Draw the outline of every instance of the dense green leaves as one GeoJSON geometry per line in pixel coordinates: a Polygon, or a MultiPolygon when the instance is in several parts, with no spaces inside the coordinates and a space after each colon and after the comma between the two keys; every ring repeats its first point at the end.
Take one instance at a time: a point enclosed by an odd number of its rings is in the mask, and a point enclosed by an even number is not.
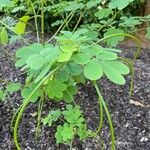
{"type": "Polygon", "coordinates": [[[55,137],[57,141],[57,143],[64,143],[64,142],[68,144],[70,144],[71,141],[75,135],[79,135],[79,136],[81,140],[86,138],[88,136],[85,122],[84,117],[83,119],[82,114],[79,106],[77,104],[74,108],[72,105],[67,105],[66,108],[67,109],[63,111],[62,114],[64,117],[65,121],[64,125],[60,126],[60,124],[57,128],[57,131],[55,135],[55,137]]]}
{"type": "Polygon", "coordinates": [[[55,137],[57,140],[57,144],[61,143],[65,143],[70,144],[72,139],[73,139],[74,135],[73,127],[67,123],[66,122],[63,126],[59,125],[58,124],[56,135],[55,133],[55,137]]]}
{"type": "Polygon", "coordinates": [[[39,72],[38,76],[36,78],[35,82],[37,82],[43,78],[49,70],[51,67],[51,66],[58,56],[60,52],[59,48],[56,45],[55,47],[52,45],[48,44],[43,47],[43,45],[41,44],[36,43],[29,46],[25,47],[22,48],[17,51],[16,55],[19,59],[16,63],[15,65],[18,67],[25,66],[25,68],[27,68],[31,70],[39,72]]]}
{"type": "Polygon", "coordinates": [[[140,20],[134,17],[131,17],[129,18],[125,16],[120,18],[121,19],[121,23],[118,25],[121,27],[132,27],[132,28],[136,26],[141,24],[140,20]]]}
{"type": "Polygon", "coordinates": [[[57,98],[62,98],[63,96],[63,90],[64,92],[67,88],[67,85],[59,81],[55,80],[49,80],[47,87],[46,86],[46,91],[48,95],[48,97],[52,99],[56,97],[57,98]]]}

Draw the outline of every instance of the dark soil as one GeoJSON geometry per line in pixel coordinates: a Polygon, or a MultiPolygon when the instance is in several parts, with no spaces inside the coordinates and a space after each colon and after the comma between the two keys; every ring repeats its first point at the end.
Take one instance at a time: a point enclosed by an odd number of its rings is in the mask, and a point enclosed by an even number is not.
{"type": "MultiPolygon", "coordinates": [[[[129,98],[129,90],[130,76],[126,76],[127,82],[125,86],[117,86],[105,79],[99,80],[99,85],[101,88],[103,95],[105,99],[108,104],[109,109],[111,113],[115,129],[116,141],[116,150],[150,150],[150,100],[150,53],[149,49],[143,49],[142,53],[135,63],[135,68],[136,72],[135,77],[134,93],[132,97],[133,98],[129,98]]],[[[22,149],[25,150],[66,150],[69,148],[64,145],[56,145],[54,137],[54,134],[56,130],[56,126],[48,127],[42,127],[41,136],[37,142],[35,139],[35,133],[37,117],[36,114],[38,104],[30,104],[26,110],[21,121],[19,129],[19,137],[22,149]]],[[[0,150],[15,150],[12,133],[10,129],[10,125],[14,111],[18,108],[22,101],[22,99],[19,92],[10,95],[4,103],[0,103],[0,150]]],[[[81,107],[83,111],[88,124],[88,128],[95,131],[99,121],[99,108],[97,100],[97,95],[94,89],[89,82],[85,86],[80,86],[78,94],[76,97],[76,101],[81,107]]],[[[14,64],[10,59],[1,49],[0,51],[0,78],[11,81],[16,81],[24,82],[24,76],[19,70],[15,69],[14,64]]],[[[73,150],[100,150],[101,147],[98,141],[94,139],[88,139],[82,142],[76,139],[73,144],[73,150]]],[[[107,122],[105,119],[101,135],[102,139],[105,143],[105,148],[106,150],[110,149],[110,138],[109,127],[107,122]]],[[[45,103],[42,114],[43,116],[48,113],[49,110],[57,107],[64,108],[63,103],[56,104],[50,101],[45,103]]],[[[6,46],[9,54],[14,54],[16,48],[23,44],[18,42],[12,45],[6,46]]],[[[128,48],[124,46],[120,48],[124,51],[123,56],[131,56],[135,48],[133,47],[128,48]]]]}

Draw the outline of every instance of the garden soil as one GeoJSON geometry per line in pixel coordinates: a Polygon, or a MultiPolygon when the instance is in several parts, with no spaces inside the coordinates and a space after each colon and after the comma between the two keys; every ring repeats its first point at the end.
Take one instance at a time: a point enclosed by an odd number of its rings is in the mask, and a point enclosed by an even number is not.
{"type": "MultiPolygon", "coordinates": [[[[148,48],[144,48],[140,56],[136,61],[135,65],[134,92],[131,98],[129,98],[129,93],[130,75],[126,76],[127,83],[123,86],[118,86],[112,83],[106,79],[102,79],[98,82],[105,100],[107,102],[112,118],[115,130],[115,136],[116,150],[150,150],[150,51],[148,48]]],[[[36,141],[35,136],[37,117],[37,112],[38,104],[30,104],[27,108],[23,115],[19,128],[19,141],[23,150],[67,150],[70,148],[62,144],[57,146],[56,144],[54,136],[56,129],[56,124],[51,127],[41,127],[41,132],[38,139],[36,141]]],[[[16,150],[13,140],[13,135],[10,126],[13,115],[22,102],[20,92],[16,92],[9,95],[6,101],[0,103],[0,150],[16,150]]],[[[82,109],[88,125],[88,128],[92,130],[96,130],[99,122],[99,108],[98,104],[97,95],[93,87],[90,82],[87,82],[85,86],[79,85],[79,91],[76,97],[76,102],[80,105],[82,109]]],[[[23,83],[26,75],[18,69],[15,69],[14,64],[9,55],[13,55],[16,49],[24,44],[21,42],[17,42],[14,44],[8,45],[3,48],[8,51],[8,55],[0,49],[0,78],[4,80],[14,81],[16,82],[18,81],[23,83]]],[[[100,142],[95,139],[88,139],[82,142],[77,138],[74,139],[72,150],[102,150],[100,142]]],[[[106,150],[110,150],[111,148],[109,126],[106,119],[104,119],[104,123],[102,131],[100,135],[102,141],[104,142],[104,146],[106,150]]],[[[43,107],[42,116],[43,117],[47,115],[50,109],[55,109],[57,108],[64,109],[64,105],[62,102],[58,103],[51,101],[46,101],[43,107]]],[[[124,45],[119,47],[123,52],[122,56],[128,57],[132,56],[136,49],[135,47],[131,46],[129,47],[124,45]]],[[[57,122],[58,124],[62,122],[57,122]]]]}

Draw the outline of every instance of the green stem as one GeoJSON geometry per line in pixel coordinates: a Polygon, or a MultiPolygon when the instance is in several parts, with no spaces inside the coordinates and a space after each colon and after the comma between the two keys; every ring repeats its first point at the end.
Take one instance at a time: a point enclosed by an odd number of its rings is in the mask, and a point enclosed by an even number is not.
{"type": "Polygon", "coordinates": [[[35,20],[35,24],[37,37],[37,42],[40,43],[40,39],[39,34],[38,24],[36,12],[32,1],[30,0],[28,1],[30,2],[35,18],[34,16],[35,20]]]}
{"type": "Polygon", "coordinates": [[[41,81],[35,88],[31,93],[24,101],[21,107],[19,112],[18,113],[15,124],[14,129],[14,134],[13,132],[15,147],[16,145],[17,150],[21,150],[18,140],[18,128],[20,120],[25,109],[29,103],[31,98],[33,95],[44,82],[56,71],[60,68],[58,67],[56,68],[50,72],[47,76],[44,77],[41,81]]]}
{"type": "Polygon", "coordinates": [[[125,64],[126,62],[128,66],[129,66],[131,74],[130,88],[129,94],[129,97],[131,97],[134,89],[134,75],[135,73],[134,68],[134,64],[131,60],[121,57],[119,57],[119,59],[125,62],[125,64]]]}
{"type": "Polygon", "coordinates": [[[86,11],[82,12],[84,13],[80,12],[80,15],[76,24],[72,32],[74,32],[78,26],[81,20],[83,15],[85,12],[86,11]]]}
{"type": "Polygon", "coordinates": [[[111,145],[111,149],[114,150],[115,150],[115,140],[114,129],[110,114],[107,107],[105,102],[101,94],[98,86],[96,81],[94,81],[93,84],[97,92],[98,96],[101,101],[106,114],[110,128],[111,136],[111,143],[112,141],[111,145]]]}
{"type": "Polygon", "coordinates": [[[44,4],[43,0],[41,0],[41,25],[42,33],[41,31],[42,37],[42,43],[44,46],[44,4]]]}
{"type": "Polygon", "coordinates": [[[136,58],[138,57],[141,52],[141,41],[136,37],[132,35],[119,33],[117,34],[113,34],[109,36],[103,38],[99,40],[91,45],[90,46],[90,47],[94,46],[94,45],[104,41],[111,38],[118,36],[121,36],[128,37],[134,40],[137,45],[137,47],[138,47],[136,52],[135,53],[132,61],[135,62],[136,58]]]}
{"type": "Polygon", "coordinates": [[[40,127],[41,117],[43,105],[43,99],[44,101],[43,97],[42,97],[39,102],[38,109],[38,111],[37,124],[35,136],[36,140],[38,139],[40,132],[40,127]]]}
{"type": "MultiPolygon", "coordinates": [[[[74,13],[72,13],[69,19],[69,21],[68,19],[62,29],[63,31],[65,28],[69,23],[73,17],[74,15],[74,13]]],[[[68,28],[69,28],[69,27],[68,26],[68,28]]]]}

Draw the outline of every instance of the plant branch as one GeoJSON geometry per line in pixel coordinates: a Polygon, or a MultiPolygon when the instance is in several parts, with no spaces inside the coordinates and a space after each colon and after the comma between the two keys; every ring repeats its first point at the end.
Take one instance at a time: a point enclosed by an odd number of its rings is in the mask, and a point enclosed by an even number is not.
{"type": "Polygon", "coordinates": [[[93,84],[97,92],[98,96],[101,101],[106,114],[110,128],[111,136],[111,143],[112,141],[111,145],[111,149],[114,150],[115,150],[115,140],[114,129],[110,114],[107,107],[105,102],[101,94],[98,86],[96,81],[94,81],[93,84]]]}
{"type": "Polygon", "coordinates": [[[26,107],[29,103],[31,98],[33,95],[44,82],[55,72],[60,68],[58,67],[56,68],[49,73],[48,75],[44,77],[41,81],[35,88],[31,93],[24,101],[21,107],[20,109],[19,107],[19,110],[16,120],[14,128],[14,134],[13,132],[15,147],[16,145],[17,150],[21,150],[21,148],[18,141],[18,128],[20,120],[24,111],[26,107]]]}
{"type": "Polygon", "coordinates": [[[35,24],[37,37],[37,42],[40,43],[40,39],[39,34],[38,24],[36,12],[32,1],[30,0],[28,1],[30,2],[35,18],[34,16],[35,20],[35,24]]]}

